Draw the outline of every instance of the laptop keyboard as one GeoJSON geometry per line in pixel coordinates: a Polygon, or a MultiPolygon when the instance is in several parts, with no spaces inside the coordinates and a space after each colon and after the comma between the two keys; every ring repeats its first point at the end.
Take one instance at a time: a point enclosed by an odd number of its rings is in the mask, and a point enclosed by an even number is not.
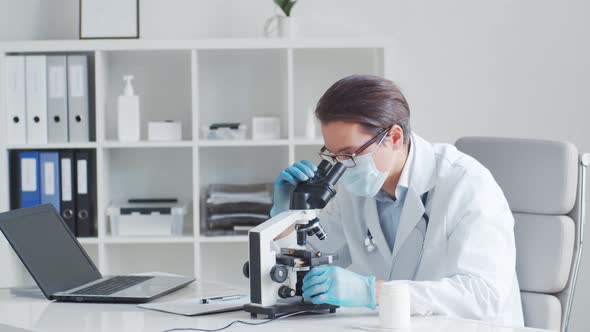
{"type": "Polygon", "coordinates": [[[138,284],[153,278],[152,276],[116,276],[102,282],[89,286],[71,293],[71,295],[110,295],[138,284]]]}

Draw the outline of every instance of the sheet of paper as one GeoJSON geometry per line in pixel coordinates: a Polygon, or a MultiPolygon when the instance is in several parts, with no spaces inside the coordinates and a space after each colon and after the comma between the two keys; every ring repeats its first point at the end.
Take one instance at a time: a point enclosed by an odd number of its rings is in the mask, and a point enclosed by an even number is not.
{"type": "Polygon", "coordinates": [[[217,301],[207,304],[201,304],[201,298],[183,299],[174,301],[143,304],[139,305],[140,308],[159,311],[174,314],[189,316],[196,316],[242,310],[244,305],[250,302],[249,296],[244,296],[243,298],[235,300],[221,301],[217,301]]]}

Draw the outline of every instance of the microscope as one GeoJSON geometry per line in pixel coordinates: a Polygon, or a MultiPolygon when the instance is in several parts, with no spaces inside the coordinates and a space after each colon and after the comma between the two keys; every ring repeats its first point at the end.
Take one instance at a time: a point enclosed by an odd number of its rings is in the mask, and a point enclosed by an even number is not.
{"type": "Polygon", "coordinates": [[[244,275],[249,278],[251,303],[244,306],[244,310],[250,312],[252,319],[262,314],[272,319],[278,315],[306,311],[323,311],[327,310],[331,313],[335,313],[337,306],[326,304],[315,304],[304,301],[302,290],[303,278],[313,267],[331,264],[337,259],[336,255],[323,253],[319,251],[307,249],[307,236],[316,236],[321,240],[326,239],[327,235],[317,217],[317,210],[324,208],[329,201],[336,195],[335,185],[346,169],[341,163],[332,164],[324,159],[319,165],[314,177],[297,185],[290,199],[290,210],[279,214],[249,231],[249,261],[244,266],[244,275]],[[297,236],[297,246],[292,248],[278,248],[274,243],[275,238],[292,226],[293,225],[297,236]]]}

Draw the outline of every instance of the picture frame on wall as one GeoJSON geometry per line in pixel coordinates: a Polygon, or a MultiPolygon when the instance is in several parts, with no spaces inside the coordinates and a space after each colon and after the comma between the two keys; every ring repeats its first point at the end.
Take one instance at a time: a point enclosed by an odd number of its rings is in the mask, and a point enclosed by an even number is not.
{"type": "Polygon", "coordinates": [[[139,0],[80,0],[79,5],[80,12],[79,19],[79,39],[138,39],[140,30],[139,19],[139,0]]]}

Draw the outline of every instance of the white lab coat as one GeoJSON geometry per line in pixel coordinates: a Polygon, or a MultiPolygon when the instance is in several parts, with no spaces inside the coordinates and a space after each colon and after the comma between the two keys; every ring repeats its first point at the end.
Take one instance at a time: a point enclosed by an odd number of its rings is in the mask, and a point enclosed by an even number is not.
{"type": "Polygon", "coordinates": [[[505,325],[523,326],[523,316],[518,282],[515,270],[515,257],[514,220],[504,195],[489,171],[474,159],[458,151],[454,146],[446,144],[431,144],[414,133],[412,140],[413,159],[410,170],[409,186],[402,211],[393,251],[389,249],[379,222],[375,199],[353,196],[341,186],[335,197],[319,215],[320,221],[327,232],[328,238],[323,241],[310,237],[310,244],[325,252],[337,252],[340,257],[339,265],[346,267],[360,274],[394,282],[403,282],[409,284],[412,315],[445,315],[465,318],[486,320],[505,325]],[[378,249],[368,252],[365,242],[368,229],[371,233],[378,249]],[[429,192],[425,210],[429,218],[428,227],[423,216],[425,209],[421,200],[421,194],[429,192]]]}

